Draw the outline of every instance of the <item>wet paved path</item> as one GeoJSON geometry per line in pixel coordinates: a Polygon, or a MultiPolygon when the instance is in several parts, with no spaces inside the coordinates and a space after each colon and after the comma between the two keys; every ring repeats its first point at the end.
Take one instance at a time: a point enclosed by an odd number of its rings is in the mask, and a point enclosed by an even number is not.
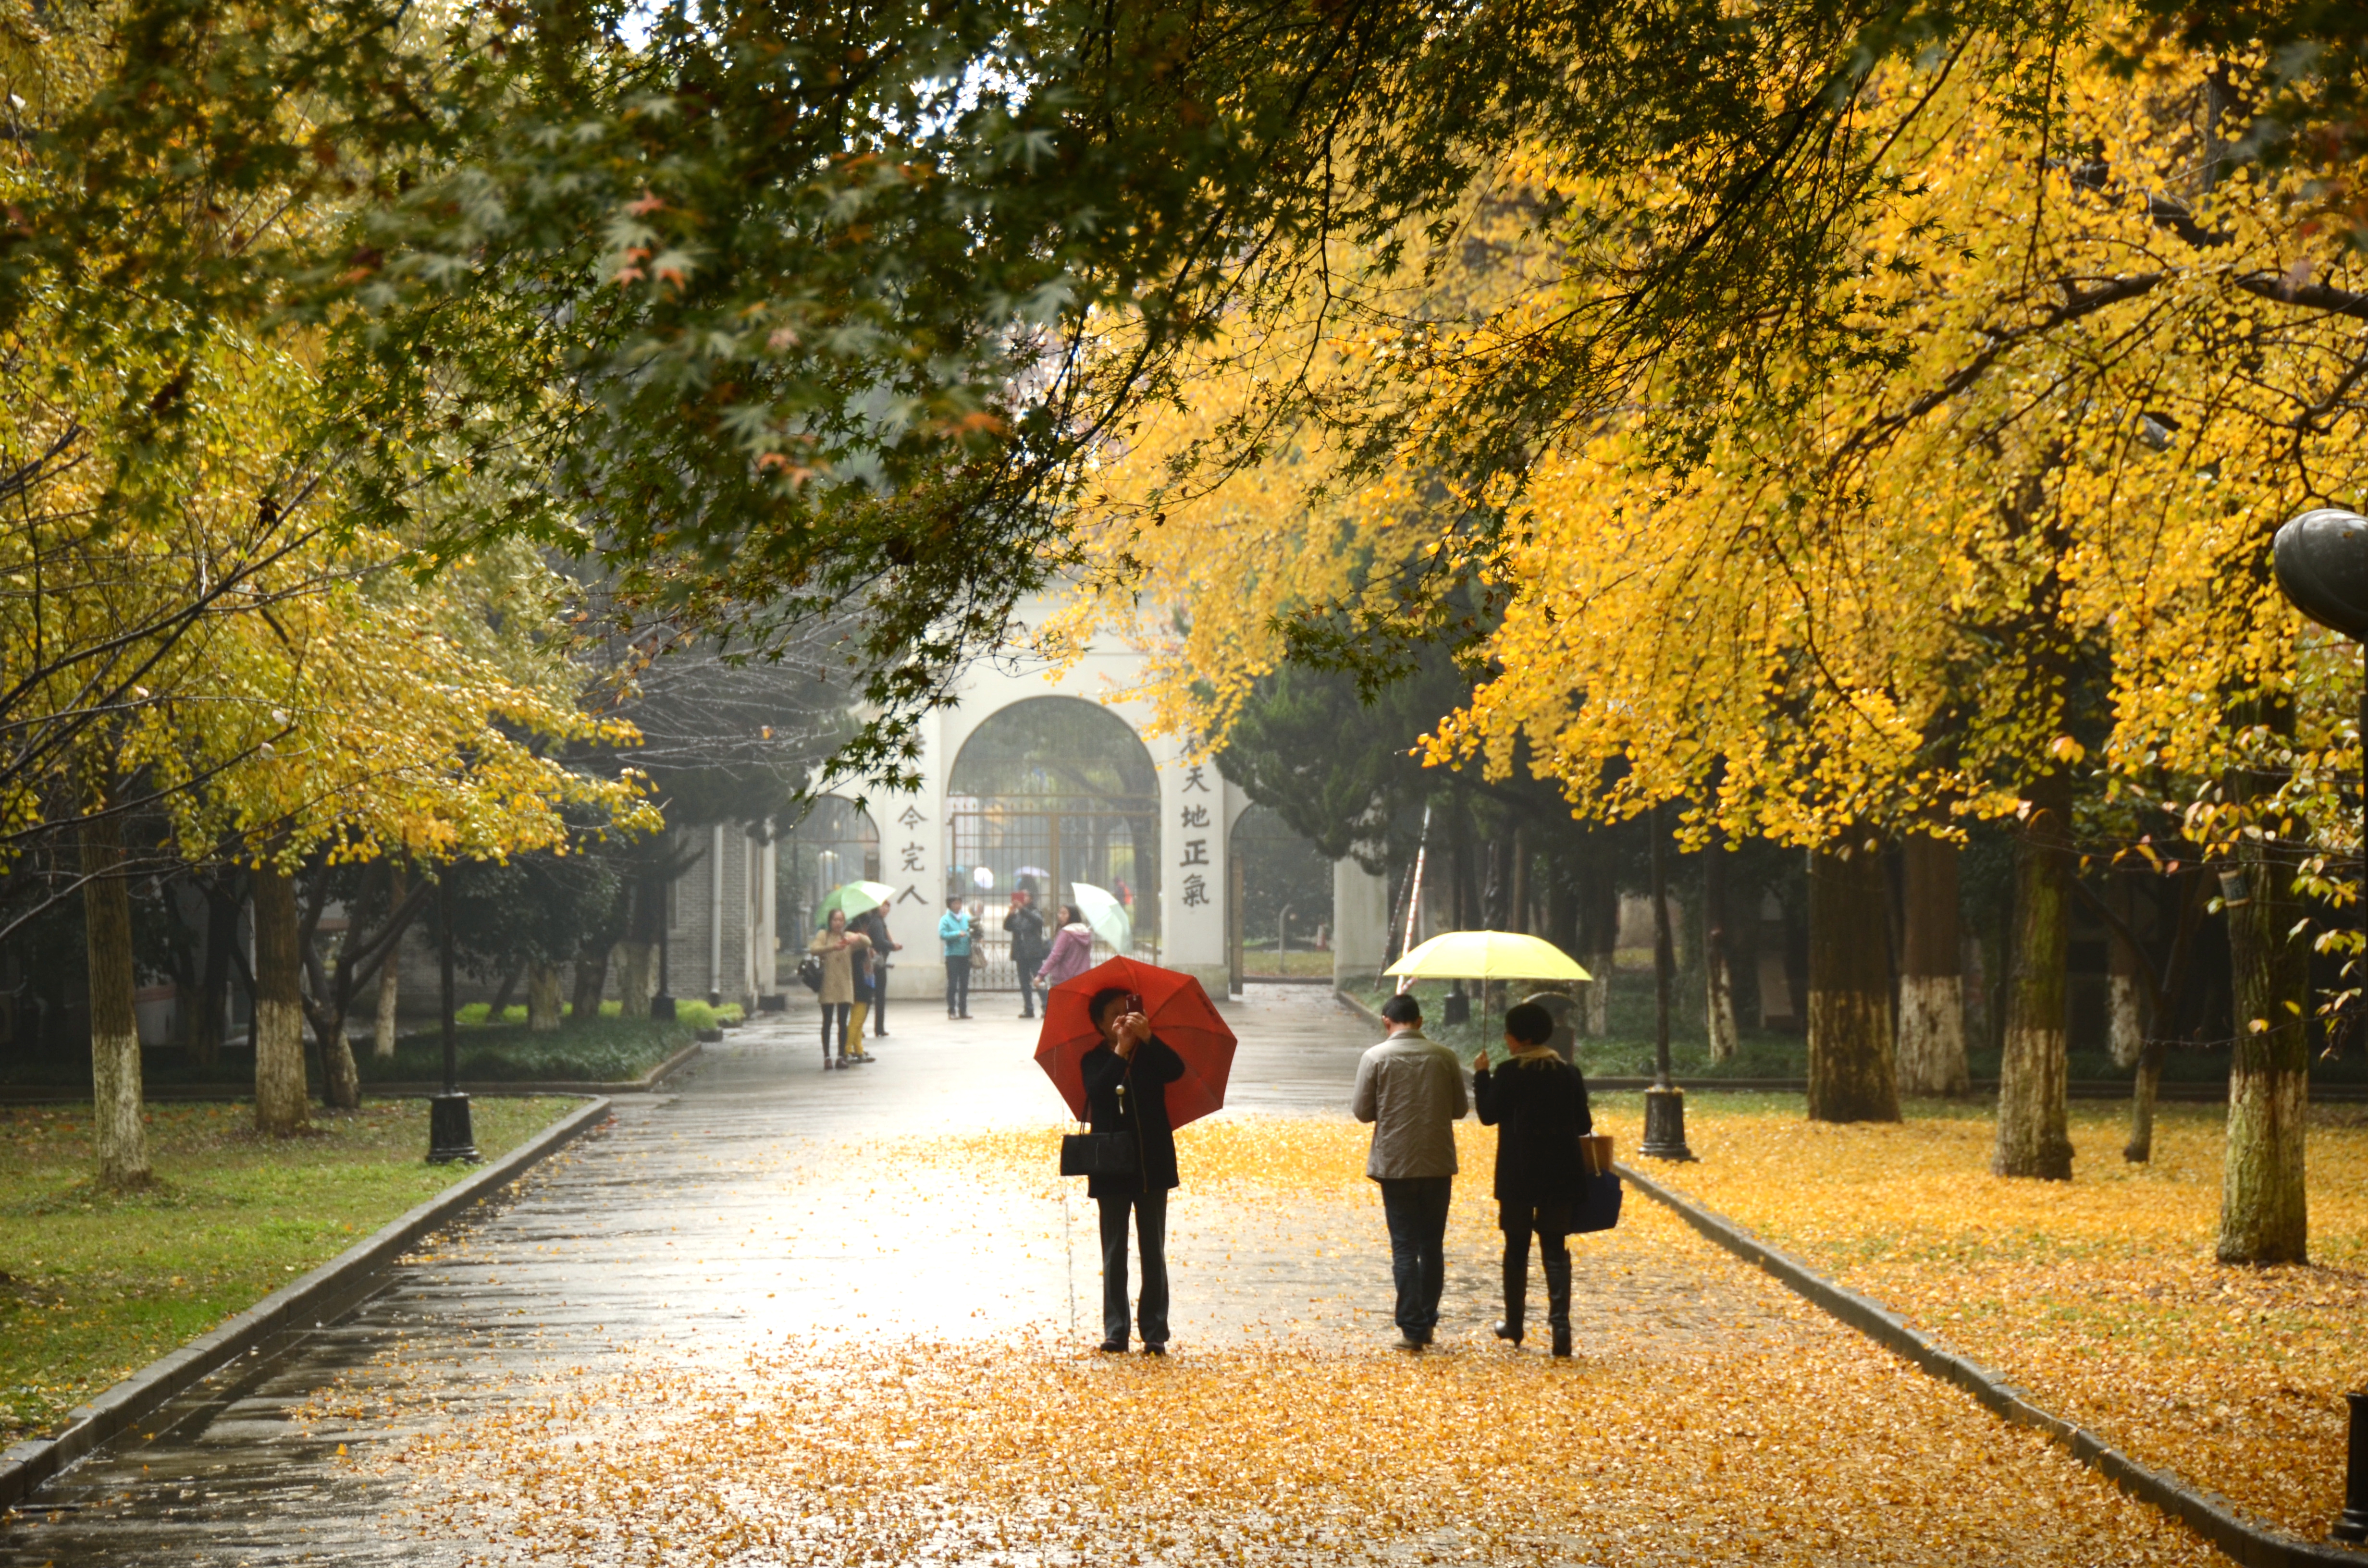
{"type": "MultiPolygon", "coordinates": [[[[609,1128],[543,1165],[490,1214],[399,1269],[389,1290],[259,1369],[222,1374],[147,1425],[142,1436],[75,1468],[0,1529],[0,1564],[435,1561],[431,1544],[388,1534],[405,1481],[365,1462],[412,1431],[504,1402],[555,1369],[613,1370],[629,1346],[658,1346],[689,1360],[734,1359],[791,1335],[942,1337],[1030,1324],[1090,1333],[1098,1279],[1087,1203],[981,1196],[951,1167],[935,1181],[867,1169],[864,1142],[1053,1124],[1063,1113],[1029,1054],[1035,1027],[1009,1016],[1015,998],[982,994],[974,1019],[952,1024],[923,1004],[896,1004],[875,1066],[823,1074],[809,1012],[736,1029],[667,1095],[621,1097],[609,1128]]],[[[1372,1031],[1320,987],[1270,986],[1227,1008],[1242,1036],[1226,1115],[1344,1114],[1355,1063],[1372,1031]]],[[[1337,1259],[1294,1257],[1281,1236],[1198,1235],[1178,1216],[1178,1341],[1273,1316],[1277,1304],[1338,1291],[1337,1259]],[[1221,1264],[1248,1284],[1195,1296],[1190,1275],[1221,1264]]],[[[1385,1264],[1371,1301],[1386,1329],[1385,1264]]]]}
{"type": "MultiPolygon", "coordinates": [[[[1060,1105],[1029,1058],[1034,1027],[1002,1014],[1015,999],[985,995],[977,1020],[955,1024],[899,1004],[877,1066],[823,1074],[810,1013],[738,1029],[670,1094],[621,1100],[609,1127],[538,1168],[505,1203],[404,1264],[380,1296],[274,1360],[221,1374],[126,1442],[72,1471],[0,1529],[0,1564],[454,1564],[532,1557],[535,1541],[495,1542],[508,1502],[580,1440],[559,1406],[572,1400],[655,1446],[624,1460],[627,1479],[715,1464],[715,1494],[784,1481],[779,1442],[754,1458],[677,1453],[670,1418],[743,1377],[803,1379],[808,1369],[916,1350],[928,1369],[943,1355],[1006,1385],[994,1408],[1033,1407],[1042,1380],[1092,1358],[1099,1279],[1090,1207],[1046,1167],[1060,1105]],[[503,1427],[489,1507],[454,1502],[449,1474],[404,1457],[475,1417],[449,1452],[503,1427]],[[1014,1335],[1060,1346],[1058,1357],[1012,1360],[1014,1335]],[[528,1433],[526,1471],[498,1470],[528,1433]]],[[[1689,1561],[1749,1558],[1800,1529],[1846,1529],[1804,1561],[1958,1562],[1969,1510],[1994,1535],[2008,1504],[1966,1494],[1971,1472],[2021,1510],[2029,1541],[2072,1517],[2088,1532],[2062,1550],[1975,1553],[1986,1562],[2201,1562],[2209,1555],[2098,1482],[1820,1318],[1761,1277],[1641,1203],[1632,1223],[1585,1243],[1575,1294],[1590,1489],[1565,1514],[1604,1513],[1611,1530],[1663,1528],[1678,1484],[1710,1518],[1705,1543],[1777,1493],[1806,1500],[1793,1520],[1689,1561]],[[1735,1431],[1662,1419],[1670,1407],[1703,1416],[1731,1381],[1768,1403],[1725,1416],[1735,1431]],[[1885,1454],[1878,1496],[1859,1494],[1852,1455],[1885,1454]],[[1649,1485],[1620,1494],[1624,1455],[1645,1455],[1649,1485]],[[1901,1540],[1939,1542],[1932,1555],[1891,1556],[1901,1540]]],[[[1170,1220],[1178,1372],[1280,1339],[1327,1348],[1266,1381],[1213,1433],[1220,1449],[1265,1443],[1305,1416],[1257,1403],[1310,1396],[1308,1378],[1414,1395],[1434,1371],[1489,1409],[1516,1366],[1487,1337],[1496,1274],[1477,1172],[1463,1178],[1439,1358],[1389,1358],[1387,1251],[1377,1202],[1360,1182],[1311,1192],[1288,1181],[1195,1187],[1191,1163],[1170,1220]]],[[[1227,1008],[1242,1039],[1224,1117],[1341,1117],[1368,1028],[1319,988],[1270,986],[1227,1008]]],[[[906,1440],[884,1453],[827,1452],[791,1463],[852,1470],[829,1485],[868,1499],[906,1440]]],[[[1299,1121],[1236,1139],[1286,1173],[1292,1139],[1336,1135],[1299,1121]]],[[[1451,1558],[1537,1560],[1475,1535],[1451,1558]]],[[[831,1562],[871,1562],[865,1536],[831,1562]]],[[[565,1496],[541,1510],[566,1521],[580,1505],[565,1496]]],[[[1455,1519],[1467,1476],[1434,1514],[1455,1519]]],[[[1672,1561],[1652,1550],[1585,1560],[1672,1561]]],[[[812,1397],[841,1403],[825,1369],[812,1397]]],[[[728,1413],[711,1443],[745,1436],[728,1413]]],[[[1047,1561],[994,1552],[959,1562],[1047,1561]]],[[[1282,1509],[1247,1518],[1297,1527],[1282,1509]]],[[[1288,1560],[1334,1562],[1326,1546],[1288,1560]]],[[[820,1506],[793,1496],[784,1519],[820,1506]]],[[[748,1561],[823,1561],[797,1551],[748,1561]]]]}

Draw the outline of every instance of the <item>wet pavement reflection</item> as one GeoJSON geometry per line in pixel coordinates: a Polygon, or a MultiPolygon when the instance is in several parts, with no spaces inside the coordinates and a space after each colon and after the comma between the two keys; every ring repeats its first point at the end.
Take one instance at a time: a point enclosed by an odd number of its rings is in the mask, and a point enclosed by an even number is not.
{"type": "MultiPolygon", "coordinates": [[[[951,1161],[893,1157],[901,1141],[1055,1125],[1064,1113],[1030,1054],[1035,1032],[1008,997],[981,995],[978,1018],[949,1022],[925,1005],[895,1005],[874,1066],[822,1073],[812,1013],[777,1016],[734,1031],[662,1096],[621,1097],[607,1128],[541,1166],[505,1199],[403,1263],[374,1300],[267,1362],[221,1373],[113,1448],[67,1472],[0,1529],[0,1564],[457,1561],[458,1548],[401,1533],[415,1478],[382,1461],[406,1437],[548,1392],[553,1377],[601,1374],[651,1355],[719,1365],[797,1339],[939,1339],[1031,1330],[1091,1334],[1098,1281],[1090,1205],[1062,1184],[985,1179],[951,1161]]],[[[1173,1226],[1179,1344],[1215,1335],[1269,1334],[1325,1315],[1378,1333],[1387,1328],[1386,1251],[1377,1234],[1348,1292],[1341,1256],[1302,1255],[1270,1208],[1179,1202],[1173,1226]]],[[[1277,985],[1227,1006],[1242,1040],[1225,1116],[1343,1115],[1357,1058],[1372,1032],[1321,988],[1277,985]]]]}

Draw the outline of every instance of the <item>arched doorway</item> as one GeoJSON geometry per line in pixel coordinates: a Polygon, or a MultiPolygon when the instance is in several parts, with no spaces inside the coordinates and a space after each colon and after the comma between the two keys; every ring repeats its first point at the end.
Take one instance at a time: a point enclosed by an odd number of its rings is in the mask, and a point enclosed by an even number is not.
{"type": "Polygon", "coordinates": [[[1130,911],[1133,950],[1153,957],[1158,949],[1159,785],[1153,757],[1127,722],[1099,704],[1069,697],[1041,697],[1012,703],[984,721],[962,746],[950,775],[946,800],[948,892],[977,901],[984,949],[973,967],[973,988],[1016,991],[1018,983],[1001,921],[1014,891],[1025,887],[1046,907],[1071,900],[1073,884],[1086,883],[1112,892],[1130,911]]]}

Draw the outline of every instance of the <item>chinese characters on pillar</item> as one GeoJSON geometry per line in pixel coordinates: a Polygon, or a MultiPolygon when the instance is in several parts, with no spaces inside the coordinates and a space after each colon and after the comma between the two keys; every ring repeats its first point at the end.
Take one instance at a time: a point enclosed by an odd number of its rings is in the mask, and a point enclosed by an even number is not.
{"type": "MultiPolygon", "coordinates": [[[[1181,902],[1185,907],[1207,906],[1211,902],[1206,877],[1196,871],[1183,878],[1181,902]]],[[[1206,836],[1183,840],[1183,856],[1178,864],[1184,868],[1211,866],[1206,836]]],[[[1180,808],[1180,825],[1187,829],[1207,829],[1212,824],[1207,804],[1194,803],[1180,808]]],[[[1210,793],[1203,765],[1188,765],[1178,792],[1210,793]]]]}
{"type": "MultiPolygon", "coordinates": [[[[926,872],[926,846],[914,837],[899,848],[899,870],[906,872],[926,872]]],[[[928,821],[915,806],[910,804],[894,819],[910,833],[928,821]]],[[[926,905],[929,901],[918,892],[916,884],[908,883],[896,899],[896,903],[913,902],[926,905]]]]}

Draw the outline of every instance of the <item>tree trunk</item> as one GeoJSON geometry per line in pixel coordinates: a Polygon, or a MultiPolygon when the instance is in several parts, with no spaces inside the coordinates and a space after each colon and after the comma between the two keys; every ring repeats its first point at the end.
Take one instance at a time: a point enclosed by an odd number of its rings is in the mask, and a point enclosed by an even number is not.
{"type": "Polygon", "coordinates": [[[1579,891],[1577,926],[1581,965],[1593,978],[1588,985],[1585,1002],[1585,1028],[1589,1037],[1603,1038],[1609,1034],[1609,995],[1615,966],[1619,922],[1618,886],[1599,846],[1579,891]]]}
{"type": "Polygon", "coordinates": [[[400,973],[395,956],[391,955],[378,976],[372,1040],[373,1056],[379,1061],[392,1061],[395,1056],[399,1028],[400,973]]]}
{"type": "Polygon", "coordinates": [[[575,961],[573,997],[569,1018],[570,1024],[585,1024],[598,1019],[606,988],[610,957],[610,944],[604,939],[587,945],[575,961]]]}
{"type": "Polygon", "coordinates": [[[359,1109],[359,1073],[343,1017],[335,1011],[320,1010],[315,1025],[315,1034],[320,1042],[324,1064],[324,1097],[333,1108],[348,1111],[359,1109]]]}
{"type": "MultiPolygon", "coordinates": [[[[2115,1065],[2126,1070],[2137,1064],[2146,1035],[2139,954],[2118,931],[2108,935],[2108,965],[2109,1051],[2115,1065]]],[[[2107,893],[2123,921],[2135,929],[2135,913],[2126,877],[2115,876],[2111,881],[2107,893]]]]}
{"type": "Polygon", "coordinates": [[[192,1063],[207,1069],[218,1064],[225,1030],[233,945],[237,939],[238,899],[208,877],[199,881],[208,905],[205,944],[197,994],[188,1024],[188,1048],[192,1063]]]}
{"type": "Polygon", "coordinates": [[[2307,1257],[2307,1209],[2304,1177],[2308,1059],[2308,950],[2291,935],[2301,915],[2291,889],[2293,869],[2278,862],[2267,842],[2248,833],[2238,843],[2237,865],[2244,880],[2240,896],[2226,897],[2226,911],[2232,961],[2235,1044],[2231,1067],[2221,1220],[2216,1255],[2221,1263],[2303,1263],[2307,1257]]]}
{"type": "Polygon", "coordinates": [[[2015,899],[1994,1173],[2002,1176],[2070,1180],[2073,1156],[2066,1107],[2066,983],[2071,788],[2067,776],[2051,773],[2030,788],[2031,808],[2015,848],[2015,899]]]}
{"type": "Polygon", "coordinates": [[[505,1021],[505,1015],[514,997],[518,984],[526,972],[527,966],[521,963],[506,975],[488,1006],[485,1022],[489,1025],[497,1025],[505,1021]]]}
{"type": "Polygon", "coordinates": [[[256,951],[254,1044],[256,1060],[256,1130],[267,1134],[288,1135],[305,1130],[309,1110],[304,1056],[299,918],[292,880],[268,860],[252,873],[256,951]]]}
{"type": "MultiPolygon", "coordinates": [[[[394,1059],[399,1025],[400,973],[400,945],[388,952],[378,977],[373,1033],[373,1056],[380,1061],[394,1059]]],[[[388,902],[390,910],[400,907],[408,894],[406,869],[400,863],[389,867],[388,902]]]]}
{"type": "Polygon", "coordinates": [[[552,1032],[560,1028],[562,998],[560,972],[556,965],[537,962],[531,965],[528,972],[528,1027],[530,1033],[552,1032]]]}
{"type": "Polygon", "coordinates": [[[619,985],[621,1017],[645,1019],[650,1016],[650,1001],[654,992],[656,948],[654,944],[629,941],[617,944],[621,965],[619,985]]]}
{"type": "Polygon", "coordinates": [[[1739,1048],[1730,961],[1727,884],[1728,852],[1722,836],[1714,835],[1705,852],[1703,882],[1704,960],[1707,1031],[1710,1060],[1724,1062],[1734,1058],[1739,1048]]]}
{"type": "Polygon", "coordinates": [[[2130,1134],[2123,1154],[2125,1162],[2142,1164],[2150,1162],[2155,1113],[2165,1049],[2159,1040],[2143,1043],[2137,1061],[2130,1114],[2130,1134]]]}
{"type": "Polygon", "coordinates": [[[1964,1023],[1964,1001],[1958,920],[1958,850],[1953,844],[1922,834],[1909,834],[1903,845],[1905,920],[1901,970],[1898,1069],[1900,1092],[1914,1095],[1963,1095],[1970,1089],[1964,1023]]]}
{"type": "Polygon", "coordinates": [[[1837,1122],[1900,1120],[1896,1084],[1889,949],[1888,882],[1880,854],[1864,848],[1864,831],[1853,831],[1811,856],[1807,1113],[1811,1119],[1837,1122]]]}
{"type": "Polygon", "coordinates": [[[119,1190],[145,1187],[153,1178],[145,1140],[142,1066],[138,1034],[130,904],[120,821],[110,815],[85,823],[80,838],[87,959],[89,1022],[94,1081],[94,1130],[99,1186],[119,1190]]]}

